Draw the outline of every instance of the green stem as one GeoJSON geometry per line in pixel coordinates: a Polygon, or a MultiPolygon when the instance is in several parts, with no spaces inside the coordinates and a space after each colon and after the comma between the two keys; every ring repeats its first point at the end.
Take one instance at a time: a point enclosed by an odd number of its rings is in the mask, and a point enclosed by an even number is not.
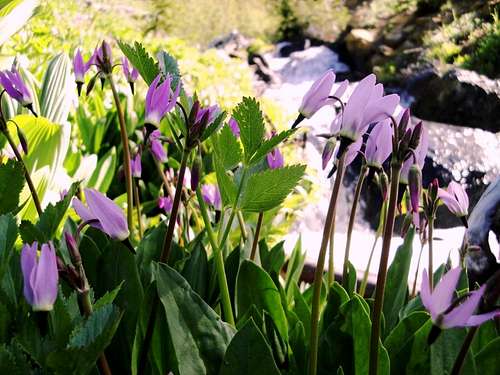
{"type": "Polygon", "coordinates": [[[363,164],[360,173],[356,186],[348,225],[346,244],[343,265],[342,284],[345,289],[348,282],[348,275],[349,267],[348,267],[350,247],[351,243],[353,227],[354,227],[354,222],[362,188],[366,174],[368,168],[367,168],[366,164],[363,164]]]}
{"type": "Polygon", "coordinates": [[[243,242],[246,242],[248,236],[246,228],[245,223],[242,212],[239,210],[238,209],[237,216],[241,232],[241,234],[243,242]]]}
{"type": "Polygon", "coordinates": [[[396,213],[398,192],[401,164],[397,162],[391,162],[391,181],[389,202],[384,230],[381,256],[377,278],[377,282],[375,292],[375,298],[372,316],[372,325],[370,341],[370,348],[369,375],[376,375],[378,371],[378,355],[380,332],[381,318],[387,272],[388,263],[390,248],[393,232],[396,213]]]}
{"type": "Polygon", "coordinates": [[[264,214],[264,212],[260,212],[258,218],[256,226],[255,233],[252,245],[250,260],[254,261],[255,259],[256,252],[259,239],[260,232],[262,225],[264,214]]]}
{"type": "Polygon", "coordinates": [[[331,286],[335,280],[334,259],[334,250],[335,228],[335,220],[333,220],[332,227],[329,237],[330,237],[329,242],[329,253],[328,274],[328,285],[331,286]]]}
{"type": "Polygon", "coordinates": [[[136,213],[138,222],[139,230],[139,238],[142,239],[144,231],[143,227],[141,209],[139,196],[139,192],[138,181],[134,186],[134,199],[136,207],[136,213]]]}
{"type": "Polygon", "coordinates": [[[375,237],[370,253],[368,261],[363,277],[362,282],[360,286],[359,293],[362,296],[364,296],[366,289],[368,279],[369,271],[374,252],[380,236],[377,232],[375,236],[375,237]]]}
{"type": "Polygon", "coordinates": [[[39,217],[42,215],[42,210],[39,198],[37,192],[30,175],[21,155],[18,150],[6,126],[3,129],[3,133],[5,136],[16,157],[17,160],[21,163],[26,181],[30,190],[34,203],[36,209],[39,217]]]}
{"type": "Polygon", "coordinates": [[[345,156],[346,158],[345,152],[339,159],[337,172],[334,185],[332,192],[324,227],[322,240],[319,252],[314,278],[312,303],[311,324],[310,350],[309,371],[309,375],[316,375],[317,371],[317,365],[319,334],[320,300],[323,274],[325,262],[327,246],[329,239],[335,214],[337,201],[344,172],[345,156]]]}
{"type": "Polygon", "coordinates": [[[429,252],[428,267],[429,285],[431,292],[433,289],[433,236],[434,218],[429,216],[428,221],[428,240],[429,252]]]}
{"type": "Polygon", "coordinates": [[[213,250],[216,269],[221,295],[221,302],[224,315],[228,323],[235,327],[234,318],[228,286],[226,274],[225,273],[224,262],[221,250],[218,248],[215,234],[213,231],[211,222],[209,218],[206,205],[203,199],[199,185],[196,190],[196,194],[200,208],[201,213],[207,232],[209,241],[213,250]]]}
{"type": "Polygon", "coordinates": [[[417,280],[421,258],[423,252],[424,246],[424,242],[422,242],[418,258],[417,267],[415,273],[413,285],[412,287],[412,291],[410,295],[410,299],[414,298],[416,295],[416,288],[417,280]]]}
{"type": "Polygon", "coordinates": [[[130,238],[133,238],[133,186],[130,162],[130,152],[128,142],[128,137],[124,114],[116,87],[113,79],[112,74],[108,74],[106,78],[107,78],[111,88],[118,116],[120,128],[120,132],[123,150],[123,161],[126,184],[127,202],[127,218],[130,234],[130,238]]]}
{"type": "Polygon", "coordinates": [[[462,372],[463,365],[465,361],[467,353],[470,347],[474,337],[479,327],[471,327],[468,332],[465,338],[461,348],[454,363],[453,367],[449,375],[460,375],[462,372]]]}

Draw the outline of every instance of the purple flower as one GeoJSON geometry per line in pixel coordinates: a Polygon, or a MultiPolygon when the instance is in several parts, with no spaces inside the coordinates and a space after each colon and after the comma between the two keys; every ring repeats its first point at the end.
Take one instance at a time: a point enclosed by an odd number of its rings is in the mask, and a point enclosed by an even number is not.
{"type": "Polygon", "coordinates": [[[333,137],[327,141],[323,150],[322,155],[322,169],[324,170],[328,164],[335,152],[335,150],[337,143],[337,138],[333,137]]]}
{"type": "Polygon", "coordinates": [[[366,132],[367,127],[372,123],[382,121],[389,117],[393,112],[399,102],[399,96],[394,94],[383,96],[383,86],[380,84],[376,85],[376,79],[375,75],[371,74],[360,81],[349,98],[343,112],[337,115],[337,117],[341,116],[342,122],[339,134],[343,137],[355,141],[366,132]]]}
{"type": "Polygon", "coordinates": [[[380,169],[391,153],[392,151],[392,128],[390,118],[376,124],[369,135],[366,143],[365,156],[367,165],[375,168],[380,169]]]}
{"type": "Polygon", "coordinates": [[[279,149],[276,147],[267,154],[266,157],[267,163],[270,169],[275,169],[282,168],[284,165],[284,160],[282,155],[279,149]]]}
{"type": "Polygon", "coordinates": [[[0,71],[0,83],[8,94],[11,97],[25,107],[30,107],[33,102],[32,96],[28,88],[24,82],[18,70],[14,67],[12,67],[11,70],[0,71]]]}
{"type": "Polygon", "coordinates": [[[202,119],[208,112],[207,118],[207,122],[206,126],[213,122],[220,111],[220,108],[216,105],[212,105],[214,106],[211,106],[199,109],[196,114],[195,124],[199,123],[202,119]]]}
{"type": "Polygon", "coordinates": [[[131,160],[130,162],[132,175],[133,177],[140,178],[142,173],[141,154],[138,152],[131,160]]]}
{"type": "Polygon", "coordinates": [[[21,253],[21,266],[24,283],[23,293],[27,301],[32,307],[34,311],[48,311],[52,310],[55,301],[57,297],[58,289],[58,271],[55,251],[52,243],[42,244],[41,248],[40,257],[37,256],[38,245],[36,241],[32,245],[24,244],[21,253]]]}
{"type": "Polygon", "coordinates": [[[127,222],[124,213],[117,204],[95,189],[85,189],[84,191],[87,204],[87,208],[79,199],[74,198],[73,203],[73,208],[83,221],[107,234],[113,239],[121,241],[125,239],[129,236],[129,231],[127,222]]]}
{"type": "Polygon", "coordinates": [[[111,73],[112,68],[113,64],[112,59],[112,51],[110,45],[104,40],[99,47],[95,49],[93,54],[88,63],[90,67],[90,65],[96,65],[99,71],[106,73],[111,73]]]}
{"type": "Polygon", "coordinates": [[[167,154],[160,139],[161,135],[160,131],[158,130],[154,130],[149,137],[150,150],[152,154],[156,161],[163,163],[167,161],[167,154]]]}
{"type": "Polygon", "coordinates": [[[145,123],[159,126],[160,123],[165,114],[174,108],[180,92],[180,82],[177,86],[176,91],[172,93],[171,86],[172,77],[168,74],[163,82],[160,84],[161,74],[159,74],[151,84],[147,92],[145,110],[145,123]]]}
{"type": "Polygon", "coordinates": [[[346,167],[352,163],[358,155],[361,148],[363,144],[363,139],[361,136],[357,141],[349,145],[349,146],[346,152],[345,163],[345,167],[346,167]]]}
{"type": "Polygon", "coordinates": [[[73,65],[75,78],[75,82],[80,83],[84,83],[85,79],[84,78],[85,74],[90,66],[90,65],[85,64],[81,53],[80,49],[77,49],[73,59],[73,65]]]}
{"type": "Polygon", "coordinates": [[[465,190],[459,183],[452,181],[448,186],[446,190],[439,188],[438,191],[438,196],[452,213],[458,217],[467,216],[468,212],[469,203],[469,199],[467,194],[465,190]]]}
{"type": "Polygon", "coordinates": [[[169,195],[168,197],[159,197],[158,200],[158,207],[163,210],[167,213],[171,212],[173,206],[173,202],[169,195]]]}
{"type": "MultiPolygon", "coordinates": [[[[416,164],[421,169],[423,168],[428,149],[428,133],[426,128],[422,126],[422,130],[419,144],[418,145],[414,152],[414,156],[412,155],[404,162],[401,170],[400,177],[400,182],[404,184],[408,184],[409,171],[412,165],[416,164]]],[[[415,127],[410,124],[409,128],[413,129],[415,127]]]]}
{"type": "Polygon", "coordinates": [[[427,270],[424,269],[422,277],[421,294],[422,303],[429,312],[432,320],[435,325],[443,329],[456,327],[477,326],[499,315],[500,311],[495,311],[478,315],[472,315],[478,306],[485,289],[486,285],[473,292],[460,304],[454,307],[452,305],[455,289],[459,279],[461,271],[461,267],[456,267],[445,274],[432,292],[429,285],[427,270]]]}
{"type": "Polygon", "coordinates": [[[236,138],[239,138],[240,136],[240,131],[238,122],[232,117],[231,117],[228,123],[229,126],[233,134],[236,138]]]}
{"type": "Polygon", "coordinates": [[[139,74],[137,70],[135,67],[131,67],[127,58],[123,56],[122,61],[122,69],[127,82],[131,83],[135,82],[138,78],[139,74]]]}
{"type": "Polygon", "coordinates": [[[420,198],[422,187],[422,173],[420,167],[415,164],[410,167],[409,173],[409,183],[410,199],[412,212],[417,213],[419,212],[419,206],[420,198]]]}
{"type": "Polygon", "coordinates": [[[220,192],[217,186],[216,185],[208,184],[204,184],[201,189],[202,193],[203,200],[208,204],[213,206],[215,209],[220,210],[221,206],[221,197],[220,192]]]}
{"type": "Polygon", "coordinates": [[[327,70],[319,79],[314,82],[310,88],[306,93],[303,98],[302,102],[299,108],[299,113],[303,115],[305,118],[309,118],[313,116],[319,109],[325,105],[330,101],[329,96],[335,81],[335,73],[331,70],[327,70]]]}

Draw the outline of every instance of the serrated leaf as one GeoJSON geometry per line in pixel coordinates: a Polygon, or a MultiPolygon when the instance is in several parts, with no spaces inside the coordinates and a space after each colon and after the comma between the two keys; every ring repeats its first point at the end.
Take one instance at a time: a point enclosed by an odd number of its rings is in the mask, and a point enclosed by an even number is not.
{"type": "Polygon", "coordinates": [[[134,46],[122,41],[117,41],[119,47],[130,62],[137,70],[146,83],[150,85],[156,77],[160,72],[159,66],[139,42],[134,42],[134,46]]]}
{"type": "Polygon", "coordinates": [[[120,291],[122,286],[125,281],[122,281],[118,286],[111,291],[107,291],[104,295],[95,302],[93,307],[96,310],[100,308],[113,303],[116,297],[120,291]]]}
{"type": "Polygon", "coordinates": [[[233,117],[238,123],[240,131],[240,137],[243,145],[245,156],[245,160],[248,164],[254,154],[259,148],[261,146],[265,130],[264,125],[264,119],[258,103],[254,98],[244,97],[241,103],[237,106],[233,112],[233,117]]]}
{"type": "Polygon", "coordinates": [[[224,169],[228,170],[238,166],[236,165],[242,161],[242,153],[241,146],[228,125],[225,125],[219,133],[212,135],[212,141],[214,148],[214,150],[222,163],[224,169]]]}
{"type": "Polygon", "coordinates": [[[235,184],[232,180],[226,173],[221,161],[220,161],[215,154],[214,161],[214,167],[216,174],[218,185],[221,195],[222,202],[224,206],[230,205],[236,197],[237,192],[237,188],[235,184]]]}
{"type": "Polygon", "coordinates": [[[303,175],[306,167],[305,165],[295,165],[277,169],[271,169],[258,173],[254,174],[249,178],[241,200],[240,206],[242,210],[253,212],[264,212],[280,205],[291,191],[296,186],[303,175]]]}
{"type": "Polygon", "coordinates": [[[170,74],[173,78],[172,84],[171,82],[172,87],[176,87],[179,82],[181,76],[177,61],[174,57],[167,52],[162,50],[163,51],[158,52],[157,56],[159,69],[164,75],[170,74]]]}
{"type": "Polygon", "coordinates": [[[31,222],[27,220],[22,220],[20,225],[19,227],[19,231],[22,239],[24,243],[33,243],[34,241],[38,241],[42,242],[45,237],[44,233],[39,230],[36,226],[36,225],[31,222]]]}
{"type": "Polygon", "coordinates": [[[0,165],[0,214],[4,214],[13,211],[18,207],[19,201],[19,197],[24,185],[24,176],[23,167],[20,162],[13,160],[9,160],[6,164],[0,165]]]}
{"type": "Polygon", "coordinates": [[[294,134],[297,129],[290,129],[280,133],[274,136],[270,139],[262,143],[262,144],[251,159],[249,164],[254,164],[258,162],[270,152],[274,148],[278,145],[284,140],[288,138],[293,134],[294,134]]]}

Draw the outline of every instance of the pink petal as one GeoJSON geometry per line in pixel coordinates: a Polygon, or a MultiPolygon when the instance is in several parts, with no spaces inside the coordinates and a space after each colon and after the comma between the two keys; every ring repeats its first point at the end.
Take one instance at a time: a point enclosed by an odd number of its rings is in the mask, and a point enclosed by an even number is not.
{"type": "Polygon", "coordinates": [[[58,274],[55,250],[52,244],[43,244],[41,248],[41,253],[38,264],[36,268],[36,274],[34,282],[34,310],[42,310],[44,311],[51,310],[54,303],[57,297],[58,287],[58,274]]]}
{"type": "Polygon", "coordinates": [[[422,274],[422,278],[420,294],[421,299],[424,306],[429,312],[430,314],[434,321],[434,319],[437,315],[436,309],[434,307],[433,301],[430,289],[428,274],[426,269],[424,269],[422,274]]]}
{"type": "Polygon", "coordinates": [[[500,316],[500,311],[498,310],[492,312],[476,315],[472,315],[467,321],[465,325],[468,326],[478,326],[489,320],[498,316],[500,316]]]}
{"type": "Polygon", "coordinates": [[[457,327],[461,327],[466,326],[468,321],[471,317],[473,313],[476,309],[480,301],[485,289],[486,285],[484,285],[479,289],[471,293],[471,294],[467,300],[458,306],[449,313],[444,316],[443,321],[443,327],[448,328],[457,327]]]}
{"type": "Polygon", "coordinates": [[[437,313],[442,313],[448,308],[452,301],[454,294],[456,286],[460,277],[461,271],[461,267],[456,267],[447,272],[442,278],[436,286],[432,294],[432,299],[434,308],[437,313]]]}

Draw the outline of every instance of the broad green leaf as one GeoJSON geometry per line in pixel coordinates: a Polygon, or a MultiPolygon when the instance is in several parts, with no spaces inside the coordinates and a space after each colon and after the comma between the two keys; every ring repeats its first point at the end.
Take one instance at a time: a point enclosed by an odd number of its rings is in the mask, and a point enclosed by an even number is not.
{"type": "Polygon", "coordinates": [[[116,168],[117,161],[116,148],[113,146],[104,156],[99,159],[96,168],[87,183],[87,187],[96,189],[104,193],[106,193],[110,186],[114,177],[116,168]]]}
{"type": "Polygon", "coordinates": [[[236,333],[229,345],[225,354],[223,364],[218,375],[231,375],[236,374],[243,375],[247,374],[249,375],[254,374],[279,375],[280,373],[273,358],[271,350],[264,337],[255,324],[253,319],[249,319],[243,327],[236,333]]]}
{"type": "Polygon", "coordinates": [[[252,305],[255,305],[259,311],[266,311],[272,318],[282,338],[288,342],[288,329],[286,316],[281,301],[280,293],[270,276],[261,268],[252,261],[246,260],[241,263],[239,272],[237,278],[236,288],[237,314],[238,318],[244,315],[252,305]]]}
{"type": "Polygon", "coordinates": [[[284,140],[288,138],[293,134],[294,134],[297,129],[291,129],[282,132],[274,136],[270,139],[263,142],[262,144],[256,152],[252,157],[249,164],[253,164],[257,163],[284,140]]]}
{"type": "Polygon", "coordinates": [[[19,204],[19,197],[25,183],[23,167],[21,163],[14,160],[9,160],[6,164],[0,165],[0,215],[9,212],[11,212],[17,209],[19,204]]]}
{"type": "Polygon", "coordinates": [[[160,70],[164,75],[169,74],[173,77],[172,87],[176,87],[179,82],[181,76],[177,61],[173,56],[163,50],[157,53],[158,65],[160,70]]]}
{"type": "Polygon", "coordinates": [[[340,312],[340,307],[350,299],[350,297],[346,290],[337,282],[335,280],[329,290],[327,298],[326,306],[323,312],[321,324],[325,331],[333,322],[340,312]]]}
{"type": "Polygon", "coordinates": [[[221,199],[224,207],[225,206],[232,204],[236,198],[237,188],[235,184],[231,178],[227,174],[224,167],[221,162],[215,154],[214,156],[214,167],[216,174],[218,185],[221,195],[221,199]]]}
{"type": "Polygon", "coordinates": [[[240,138],[243,145],[246,163],[249,163],[252,157],[262,144],[265,129],[264,126],[264,119],[258,103],[254,98],[244,97],[242,101],[234,110],[232,115],[238,123],[240,130],[240,138]]]}
{"type": "Polygon", "coordinates": [[[94,303],[93,308],[96,310],[100,308],[113,303],[121,289],[125,281],[124,279],[117,287],[110,291],[106,291],[106,293],[94,303]]]}
{"type": "Polygon", "coordinates": [[[136,42],[132,45],[122,41],[118,41],[118,45],[119,47],[130,62],[137,70],[148,86],[150,85],[160,72],[159,66],[143,47],[141,43],[136,42]]]}
{"type": "Polygon", "coordinates": [[[265,245],[265,240],[261,240],[259,244],[259,251],[260,259],[262,267],[267,273],[272,274],[272,273],[279,274],[283,265],[285,261],[284,241],[277,243],[272,249],[268,250],[267,245],[265,245]]]}
{"type": "Polygon", "coordinates": [[[412,340],[408,344],[410,347],[409,351],[410,355],[409,359],[402,364],[406,367],[404,373],[417,375],[422,374],[430,374],[430,348],[428,344],[428,338],[432,325],[432,321],[430,319],[415,332],[412,340]]]}
{"type": "Polygon", "coordinates": [[[413,249],[413,240],[415,232],[414,228],[411,228],[406,235],[404,242],[397,250],[394,258],[388,270],[384,301],[383,311],[386,323],[385,330],[386,336],[397,323],[400,310],[404,307],[407,293],[409,269],[411,264],[413,249]]]}
{"type": "Polygon", "coordinates": [[[207,254],[201,242],[202,241],[196,241],[192,250],[191,250],[189,258],[186,262],[181,274],[188,282],[193,290],[197,293],[204,299],[206,299],[209,280],[209,274],[207,254]]]}
{"type": "Polygon", "coordinates": [[[168,331],[177,363],[177,368],[173,372],[182,375],[189,375],[214,374],[218,372],[223,362],[224,354],[234,334],[234,329],[221,321],[220,317],[193,291],[185,279],[173,269],[164,264],[158,264],[154,272],[157,283],[158,294],[166,316],[168,331]]]}
{"type": "Polygon", "coordinates": [[[12,254],[12,249],[15,243],[17,237],[18,229],[14,218],[11,214],[8,214],[0,216],[0,282],[2,279],[5,271],[9,266],[10,259],[12,254]]]}
{"type": "Polygon", "coordinates": [[[394,329],[390,333],[385,340],[384,344],[389,354],[391,366],[391,374],[397,375],[405,372],[405,368],[411,355],[411,351],[415,333],[429,320],[429,315],[425,312],[414,312],[398,323],[394,329]]]}
{"type": "MultiPolygon", "coordinates": [[[[452,329],[443,330],[435,342],[430,347],[430,355],[431,375],[437,375],[450,374],[454,363],[459,353],[467,333],[466,328],[456,328],[452,329]]],[[[475,365],[470,351],[468,351],[463,367],[462,373],[465,374],[475,375],[475,365]]]]}
{"type": "MultiPolygon", "coordinates": [[[[492,341],[482,350],[475,356],[475,362],[477,369],[477,375],[493,375],[497,374],[500,367],[500,357],[498,354],[500,351],[500,337],[498,337],[492,341]]],[[[466,374],[465,370],[462,374],[466,374]]]]}
{"type": "Polygon", "coordinates": [[[109,305],[97,310],[80,326],[75,329],[66,348],[53,351],[47,356],[47,365],[58,373],[85,374],[89,373],[94,366],[99,356],[110,343],[119,324],[122,315],[116,306],[109,305]]]}
{"type": "Polygon", "coordinates": [[[472,352],[476,355],[483,349],[492,341],[498,337],[498,334],[496,328],[496,323],[493,319],[481,325],[478,329],[474,337],[471,347],[472,352]]]}
{"type": "Polygon", "coordinates": [[[62,124],[67,120],[71,106],[72,99],[74,96],[75,85],[71,73],[71,62],[66,54],[62,53],[51,59],[44,76],[40,98],[40,106],[41,116],[56,124],[62,124]]]}
{"type": "Polygon", "coordinates": [[[357,273],[355,268],[352,263],[348,260],[347,259],[348,266],[347,283],[346,290],[350,296],[351,295],[356,292],[357,282],[357,273]]]}
{"type": "Polygon", "coordinates": [[[293,311],[297,316],[300,320],[304,328],[305,336],[307,339],[310,337],[311,315],[311,308],[306,302],[299,289],[298,286],[294,284],[291,288],[293,289],[294,297],[294,304],[293,311]]]}
{"type": "Polygon", "coordinates": [[[137,247],[136,262],[143,285],[149,285],[152,281],[152,266],[155,260],[159,259],[163,246],[163,242],[167,227],[164,223],[162,223],[147,233],[137,247]]]}
{"type": "Polygon", "coordinates": [[[9,1],[2,1],[0,11],[0,46],[27,23],[30,18],[35,14],[39,5],[39,0],[11,0],[9,1]]]}
{"type": "Polygon", "coordinates": [[[222,164],[225,170],[230,170],[237,166],[242,160],[242,153],[240,145],[238,141],[232,132],[228,125],[224,125],[222,129],[217,133],[212,134],[212,141],[214,148],[214,150],[222,164]]]}
{"type": "Polygon", "coordinates": [[[277,169],[271,169],[251,175],[241,198],[240,206],[243,210],[253,212],[261,212],[269,210],[281,204],[287,196],[298,183],[304,174],[305,169],[305,165],[295,165],[277,169]]]}

